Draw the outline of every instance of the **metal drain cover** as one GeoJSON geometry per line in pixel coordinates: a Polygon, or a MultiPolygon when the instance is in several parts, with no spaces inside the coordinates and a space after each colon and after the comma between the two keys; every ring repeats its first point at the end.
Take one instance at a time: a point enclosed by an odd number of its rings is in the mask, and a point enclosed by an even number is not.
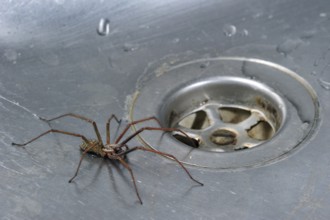
{"type": "MultiPolygon", "coordinates": [[[[255,147],[270,139],[280,128],[286,115],[284,101],[276,93],[266,86],[253,80],[235,77],[213,77],[211,78],[203,79],[189,85],[177,91],[173,94],[166,101],[162,111],[164,125],[170,127],[175,127],[184,131],[191,137],[197,140],[199,149],[221,152],[227,152],[255,147]],[[195,105],[193,100],[204,100],[195,105]]],[[[181,141],[186,137],[176,132],[174,136],[181,141]]],[[[187,140],[183,142],[190,144],[187,140]]]]}
{"type": "Polygon", "coordinates": [[[287,68],[264,60],[230,57],[220,57],[222,58],[203,59],[189,62],[166,68],[162,65],[153,72],[146,74],[137,86],[138,90],[135,94],[130,107],[130,115],[132,120],[154,115],[161,119],[162,126],[179,128],[187,133],[193,139],[189,139],[177,133],[167,134],[140,134],[141,141],[150,147],[176,155],[184,163],[202,167],[224,169],[233,169],[259,166],[282,159],[304,142],[310,138],[318,121],[319,108],[316,94],[309,84],[297,74],[287,68]]]}

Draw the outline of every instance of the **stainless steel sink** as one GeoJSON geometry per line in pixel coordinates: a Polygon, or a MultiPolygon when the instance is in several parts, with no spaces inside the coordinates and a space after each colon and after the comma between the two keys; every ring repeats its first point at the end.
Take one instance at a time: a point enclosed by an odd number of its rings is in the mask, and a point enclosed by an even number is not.
{"type": "MultiPolygon", "coordinates": [[[[328,219],[330,215],[330,176],[329,165],[330,151],[328,147],[330,78],[329,70],[330,2],[325,0],[223,1],[203,1],[199,0],[181,1],[75,1],[71,0],[35,1],[3,1],[0,13],[0,219],[188,219],[328,219]],[[142,145],[173,154],[184,163],[194,177],[205,184],[202,188],[189,179],[175,161],[146,152],[136,152],[129,154],[127,159],[135,174],[143,205],[137,200],[129,172],[118,164],[89,154],[84,160],[79,175],[72,183],[68,183],[78,164],[81,153],[79,149],[81,139],[59,134],[50,134],[22,148],[10,145],[14,142],[24,142],[51,128],[80,133],[94,139],[93,127],[83,121],[67,118],[46,123],[38,117],[50,118],[68,112],[78,113],[96,121],[105,139],[105,122],[112,113],[124,120],[118,131],[113,123],[112,135],[118,134],[129,121],[153,115],[160,118],[162,125],[181,128],[194,138],[197,148],[175,133],[145,132],[129,143],[130,147],[142,145]],[[250,132],[261,120],[265,124],[250,132]],[[250,120],[252,115],[257,115],[255,123],[250,120]]],[[[130,133],[144,125],[156,126],[152,121],[135,127],[130,133]]]]}

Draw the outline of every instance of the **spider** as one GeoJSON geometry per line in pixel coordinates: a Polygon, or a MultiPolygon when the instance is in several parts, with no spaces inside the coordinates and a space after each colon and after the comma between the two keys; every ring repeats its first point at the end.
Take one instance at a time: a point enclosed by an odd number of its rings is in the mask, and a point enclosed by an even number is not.
{"type": "Polygon", "coordinates": [[[42,121],[48,122],[65,117],[71,117],[85,121],[93,125],[94,130],[96,134],[97,139],[88,139],[83,135],[62,130],[52,129],[46,131],[26,142],[21,144],[16,143],[12,143],[12,145],[19,146],[25,146],[45,135],[51,133],[58,133],[81,138],[83,142],[80,146],[82,153],[76,170],[73,177],[69,181],[70,184],[78,174],[81,164],[86,154],[87,153],[91,153],[103,158],[107,158],[111,160],[118,161],[129,171],[137,197],[141,205],[143,204],[139,193],[134,175],[132,170],[125,158],[128,153],[139,150],[153,153],[170,158],[177,162],[188,175],[190,179],[202,186],[204,184],[192,177],[192,176],[185,166],[174,156],[170,154],[156,150],[141,146],[137,146],[130,148],[126,144],[140,133],[146,130],[151,130],[167,132],[178,132],[190,139],[187,134],[179,129],[173,128],[167,128],[161,127],[159,120],[155,117],[149,117],[134,121],[133,121],[126,126],[113,143],[111,143],[110,136],[110,124],[113,119],[117,122],[118,126],[120,125],[121,121],[113,113],[107,121],[106,126],[106,144],[103,143],[102,138],[99,132],[96,122],[79,114],[72,113],[68,113],[50,119],[40,118],[42,121]],[[157,122],[160,127],[143,127],[136,131],[134,133],[123,139],[124,136],[132,125],[152,120],[157,122]]]}

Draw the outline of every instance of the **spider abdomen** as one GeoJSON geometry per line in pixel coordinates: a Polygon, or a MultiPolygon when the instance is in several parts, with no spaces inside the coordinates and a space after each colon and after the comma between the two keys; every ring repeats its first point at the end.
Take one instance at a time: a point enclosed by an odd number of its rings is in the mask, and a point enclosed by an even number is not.
{"type": "Polygon", "coordinates": [[[84,151],[89,147],[93,145],[96,145],[93,147],[89,150],[88,149],[88,153],[94,154],[101,157],[105,157],[106,155],[106,153],[101,149],[103,149],[103,145],[100,143],[99,142],[99,141],[94,139],[90,139],[89,141],[88,139],[89,143],[88,143],[84,141],[80,146],[80,148],[83,152],[84,151]]]}

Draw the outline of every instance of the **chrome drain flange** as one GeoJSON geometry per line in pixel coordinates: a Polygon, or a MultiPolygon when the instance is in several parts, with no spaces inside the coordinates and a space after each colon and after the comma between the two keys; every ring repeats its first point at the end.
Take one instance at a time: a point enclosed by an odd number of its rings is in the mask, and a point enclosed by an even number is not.
{"type": "MultiPolygon", "coordinates": [[[[168,98],[162,112],[164,124],[170,127],[174,127],[180,129],[196,140],[197,144],[191,145],[200,149],[219,152],[227,152],[252,148],[259,145],[273,137],[279,129],[284,121],[286,115],[285,110],[285,103],[277,94],[268,87],[262,84],[252,80],[235,77],[212,77],[195,82],[177,91],[168,98]]],[[[189,145],[189,141],[181,134],[176,132],[172,135],[180,141],[189,145]]]]}
{"type": "MultiPolygon", "coordinates": [[[[190,139],[176,132],[163,135],[154,131],[142,133],[139,138],[145,145],[177,156],[183,163],[207,168],[224,169],[239,169],[260,166],[285,158],[309,140],[318,125],[319,117],[319,106],[317,96],[311,86],[301,77],[296,73],[284,67],[274,63],[258,59],[234,57],[220,57],[192,61],[172,66],[166,63],[159,64],[159,68],[146,73],[139,81],[132,102],[128,103],[130,119],[134,120],[153,115],[159,118],[163,127],[171,127],[178,128],[188,134],[190,139]]],[[[144,125],[139,125],[134,129],[137,129],[144,125]]]]}

